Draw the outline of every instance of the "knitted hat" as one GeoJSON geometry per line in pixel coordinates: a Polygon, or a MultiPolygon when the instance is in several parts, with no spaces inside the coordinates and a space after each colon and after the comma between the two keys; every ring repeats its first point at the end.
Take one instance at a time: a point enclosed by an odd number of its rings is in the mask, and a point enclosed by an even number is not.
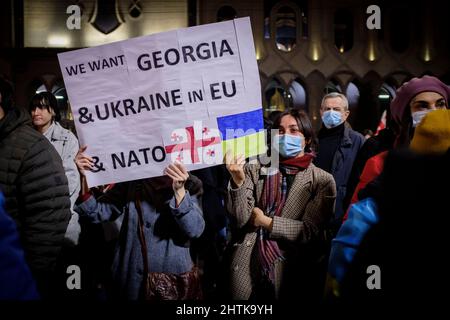
{"type": "Polygon", "coordinates": [[[414,78],[409,81],[405,83],[398,89],[396,93],[396,97],[391,101],[390,108],[392,117],[395,122],[400,124],[405,110],[409,105],[410,101],[418,94],[424,92],[429,91],[438,93],[444,97],[448,106],[450,95],[450,88],[436,77],[426,75],[421,78],[414,78]]]}
{"type": "Polygon", "coordinates": [[[450,110],[446,109],[434,110],[425,115],[425,116],[421,122],[416,128],[414,134],[410,147],[415,152],[424,154],[444,154],[450,147],[450,110]]]}

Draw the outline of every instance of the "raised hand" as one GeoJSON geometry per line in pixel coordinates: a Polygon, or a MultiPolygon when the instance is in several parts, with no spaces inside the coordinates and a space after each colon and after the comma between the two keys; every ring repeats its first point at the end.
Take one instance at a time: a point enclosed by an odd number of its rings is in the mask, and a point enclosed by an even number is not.
{"type": "Polygon", "coordinates": [[[91,170],[94,168],[94,164],[93,159],[84,153],[86,151],[87,147],[86,145],[80,148],[74,160],[77,166],[79,171],[82,176],[85,176],[85,170],[91,170]]]}
{"type": "Polygon", "coordinates": [[[164,169],[164,174],[168,176],[172,179],[172,186],[176,200],[177,206],[179,206],[185,195],[185,190],[184,186],[189,176],[188,172],[183,164],[177,161],[174,162],[164,169]]]}
{"type": "Polygon", "coordinates": [[[245,156],[241,155],[234,156],[230,150],[226,152],[225,158],[225,162],[227,170],[228,170],[232,177],[232,180],[236,187],[239,187],[244,183],[245,179],[244,167],[245,163],[245,156]]]}

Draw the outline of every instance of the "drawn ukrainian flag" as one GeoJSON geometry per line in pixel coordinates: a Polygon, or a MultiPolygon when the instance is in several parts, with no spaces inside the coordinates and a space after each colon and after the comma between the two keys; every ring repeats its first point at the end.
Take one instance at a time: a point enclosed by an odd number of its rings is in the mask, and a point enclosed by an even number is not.
{"type": "Polygon", "coordinates": [[[264,129],[263,114],[262,108],[253,111],[220,117],[217,118],[218,128],[222,137],[222,145],[224,154],[230,149],[234,155],[242,154],[246,157],[252,157],[266,152],[266,141],[264,129]]]}

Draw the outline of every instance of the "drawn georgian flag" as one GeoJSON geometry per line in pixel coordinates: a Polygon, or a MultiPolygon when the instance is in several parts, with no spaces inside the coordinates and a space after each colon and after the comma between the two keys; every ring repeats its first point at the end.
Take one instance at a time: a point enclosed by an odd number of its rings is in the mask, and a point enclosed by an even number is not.
{"type": "Polygon", "coordinates": [[[164,134],[163,139],[167,156],[172,162],[176,160],[184,164],[189,165],[193,164],[198,165],[209,164],[218,164],[222,163],[223,156],[220,132],[217,126],[217,122],[213,120],[204,120],[202,121],[194,121],[192,125],[189,125],[184,128],[178,128],[164,134]]]}

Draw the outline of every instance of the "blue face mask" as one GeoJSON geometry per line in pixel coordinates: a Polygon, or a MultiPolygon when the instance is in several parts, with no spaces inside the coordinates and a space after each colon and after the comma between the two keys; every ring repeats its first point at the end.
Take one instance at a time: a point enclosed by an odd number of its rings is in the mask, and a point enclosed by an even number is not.
{"type": "Polygon", "coordinates": [[[424,110],[422,111],[413,112],[412,115],[412,123],[414,128],[422,121],[426,114],[430,112],[432,110],[424,110]]]}
{"type": "Polygon", "coordinates": [[[302,145],[303,139],[303,138],[304,137],[285,134],[283,135],[276,135],[274,138],[274,144],[278,146],[279,151],[280,155],[284,158],[292,158],[298,155],[303,149],[302,145]]]}
{"type": "Polygon", "coordinates": [[[342,116],[341,112],[336,111],[332,110],[330,110],[323,113],[322,120],[325,126],[329,129],[337,126],[343,123],[342,116]]]}

